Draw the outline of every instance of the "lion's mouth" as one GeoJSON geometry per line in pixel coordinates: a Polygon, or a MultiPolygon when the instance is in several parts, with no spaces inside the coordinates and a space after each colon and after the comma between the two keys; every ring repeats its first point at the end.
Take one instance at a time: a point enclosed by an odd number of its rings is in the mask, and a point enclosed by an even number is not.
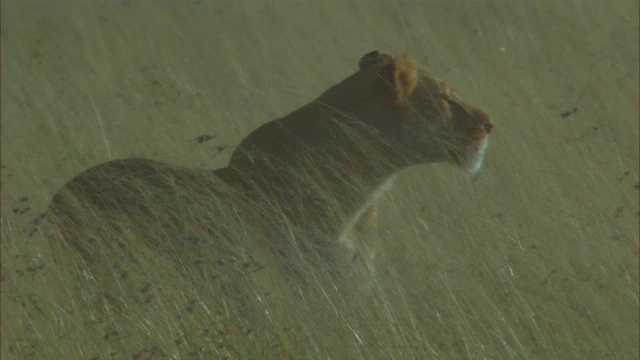
{"type": "Polygon", "coordinates": [[[472,174],[476,173],[481,169],[484,159],[486,149],[488,145],[488,135],[482,139],[478,142],[470,145],[469,144],[468,155],[462,164],[466,171],[472,174]]]}
{"type": "Polygon", "coordinates": [[[469,173],[473,174],[480,170],[482,166],[486,149],[488,145],[488,136],[486,132],[480,136],[473,136],[476,138],[466,142],[466,145],[461,145],[457,150],[452,153],[455,162],[469,173]]]}

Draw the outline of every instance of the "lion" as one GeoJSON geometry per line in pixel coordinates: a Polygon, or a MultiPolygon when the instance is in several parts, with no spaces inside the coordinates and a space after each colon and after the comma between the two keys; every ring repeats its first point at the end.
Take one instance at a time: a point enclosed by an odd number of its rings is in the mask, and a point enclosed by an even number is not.
{"type": "MultiPolygon", "coordinates": [[[[376,250],[376,202],[391,186],[398,173],[411,166],[429,163],[451,163],[472,172],[478,171],[483,161],[489,135],[493,126],[487,114],[459,98],[446,83],[417,68],[413,58],[405,52],[396,57],[377,50],[362,55],[355,73],[329,89],[312,102],[281,118],[267,122],[246,136],[233,152],[227,166],[216,170],[189,169],[146,159],[126,159],[110,161],[89,169],[73,178],[53,197],[48,209],[48,216],[64,236],[71,237],[72,229],[92,226],[91,222],[83,219],[89,212],[97,218],[136,218],[137,223],[146,223],[154,205],[189,212],[194,210],[181,203],[180,193],[202,194],[201,202],[243,198],[246,214],[267,204],[281,219],[286,228],[293,228],[319,244],[310,246],[320,249],[330,247],[349,254],[350,258],[362,258],[366,268],[371,271],[376,250]],[[216,199],[208,199],[208,191],[216,191],[216,199]]],[[[281,251],[273,231],[258,223],[256,227],[262,235],[256,237],[256,252],[281,251]]],[[[81,253],[85,262],[94,263],[92,244],[84,239],[68,239],[81,253]]],[[[253,221],[250,213],[243,221],[253,221]]]]}

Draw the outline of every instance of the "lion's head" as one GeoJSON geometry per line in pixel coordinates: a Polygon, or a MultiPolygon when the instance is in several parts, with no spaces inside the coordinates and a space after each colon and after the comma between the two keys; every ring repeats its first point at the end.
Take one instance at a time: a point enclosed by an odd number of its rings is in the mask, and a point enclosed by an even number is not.
{"type": "Polygon", "coordinates": [[[423,70],[417,69],[413,58],[406,53],[394,58],[389,54],[372,50],[361,58],[358,72],[332,88],[318,98],[318,102],[330,105],[351,114],[376,127],[383,133],[390,135],[401,146],[409,156],[415,155],[413,162],[449,162],[459,165],[472,172],[477,171],[481,166],[487,144],[488,136],[492,129],[492,124],[489,118],[484,112],[465,102],[452,91],[446,82],[436,79],[423,70]]]}
{"type": "Polygon", "coordinates": [[[217,172],[226,182],[278,193],[288,191],[292,184],[300,181],[299,174],[316,172],[320,169],[331,169],[322,172],[332,184],[337,179],[361,180],[374,187],[403,168],[417,164],[441,162],[453,163],[473,172],[480,169],[492,124],[485,113],[461,100],[445,83],[416,68],[415,62],[407,53],[396,57],[377,51],[371,51],[361,58],[357,72],[327,90],[314,101],[281,118],[265,123],[246,137],[233,153],[228,167],[217,172]]]}

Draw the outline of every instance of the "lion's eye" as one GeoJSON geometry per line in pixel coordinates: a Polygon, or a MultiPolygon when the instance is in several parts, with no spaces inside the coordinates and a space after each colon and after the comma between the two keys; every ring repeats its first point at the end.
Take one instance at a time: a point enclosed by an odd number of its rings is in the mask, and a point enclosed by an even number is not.
{"type": "Polygon", "coordinates": [[[450,97],[451,95],[451,90],[449,86],[446,82],[442,82],[441,87],[442,87],[443,95],[443,96],[445,99],[450,97]]]}
{"type": "Polygon", "coordinates": [[[450,108],[454,116],[461,117],[466,113],[466,112],[462,106],[458,103],[455,101],[448,100],[446,101],[450,108]]]}
{"type": "Polygon", "coordinates": [[[448,119],[451,119],[452,115],[449,102],[443,97],[438,101],[438,105],[441,113],[442,114],[448,119]]]}

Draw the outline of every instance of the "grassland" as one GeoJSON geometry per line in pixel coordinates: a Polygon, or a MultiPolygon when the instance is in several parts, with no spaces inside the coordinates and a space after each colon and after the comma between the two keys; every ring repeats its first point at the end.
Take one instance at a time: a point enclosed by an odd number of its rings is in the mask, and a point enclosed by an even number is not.
{"type": "MultiPolygon", "coordinates": [[[[321,2],[159,2],[2,1],[2,144],[2,319],[1,357],[8,359],[196,358],[389,359],[634,359],[639,354],[638,89],[638,4],[629,1],[321,2]],[[384,252],[377,260],[377,280],[365,290],[324,270],[332,267],[298,255],[282,259],[286,271],[262,264],[248,255],[257,230],[248,230],[212,192],[211,201],[218,215],[187,216],[176,209],[156,208],[153,221],[166,226],[135,232],[139,223],[123,221],[99,234],[94,228],[84,237],[102,239],[98,246],[105,255],[102,268],[88,270],[83,258],[40,218],[53,194],[82,170],[111,159],[145,157],[178,165],[214,169],[225,165],[234,146],[255,127],[303,105],[354,71],[360,56],[371,49],[411,53],[422,67],[448,81],[461,96],[489,113],[495,126],[482,172],[472,178],[447,165],[420,166],[402,173],[394,189],[381,200],[381,230],[384,252]],[[202,135],[214,137],[201,143],[194,139],[202,135]],[[147,247],[150,238],[163,246],[147,247]]],[[[206,196],[185,195],[206,205],[206,196]]]]}

